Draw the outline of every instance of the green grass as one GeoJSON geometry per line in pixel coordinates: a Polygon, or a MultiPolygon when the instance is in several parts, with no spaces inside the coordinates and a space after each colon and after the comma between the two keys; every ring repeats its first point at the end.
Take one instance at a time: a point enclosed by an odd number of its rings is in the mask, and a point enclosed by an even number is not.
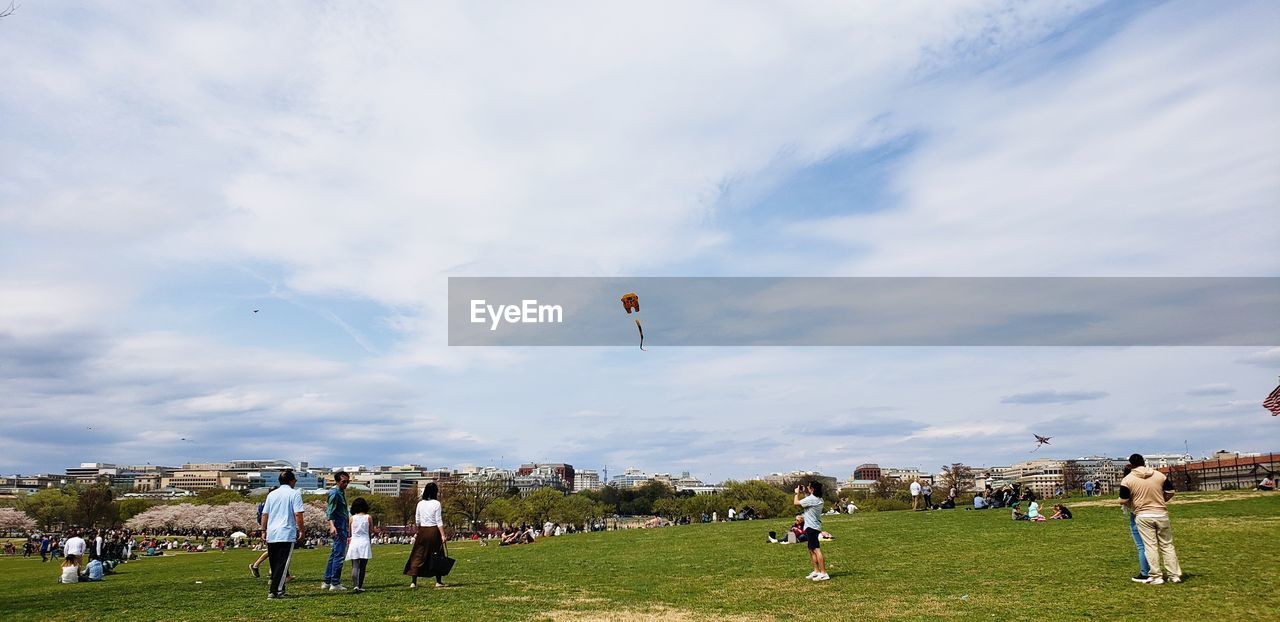
{"type": "Polygon", "coordinates": [[[1280,608],[1275,585],[1280,558],[1280,496],[1185,495],[1215,502],[1177,504],[1172,512],[1175,543],[1188,580],[1181,585],[1145,586],[1128,581],[1138,568],[1125,518],[1116,507],[1078,507],[1075,521],[1012,522],[1005,511],[886,512],[827,518],[826,527],[837,539],[823,544],[833,580],[817,584],[802,579],[809,569],[804,546],[764,544],[767,530],[782,530],[787,520],[771,520],[567,536],[516,547],[453,545],[450,552],[459,560],[447,590],[407,589],[401,571],[408,549],[403,546],[376,546],[364,595],[318,591],[327,551],[306,551],[295,554],[295,582],[286,601],[266,601],[265,579],[251,579],[245,567],[257,554],[248,550],[191,554],[128,563],[100,584],[57,585],[57,564],[18,558],[0,559],[0,618],[30,620],[218,620],[346,618],[364,620],[692,620],[713,618],[846,620],[851,619],[1156,619],[1160,620],[1271,619],[1280,608]]]}

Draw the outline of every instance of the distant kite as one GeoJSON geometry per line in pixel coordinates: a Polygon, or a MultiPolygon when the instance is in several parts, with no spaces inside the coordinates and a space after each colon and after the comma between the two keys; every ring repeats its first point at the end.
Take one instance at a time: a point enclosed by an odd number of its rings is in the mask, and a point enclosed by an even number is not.
{"type": "Polygon", "coordinates": [[[642,327],[638,317],[640,311],[640,307],[638,295],[633,292],[628,292],[621,297],[621,303],[629,316],[633,311],[637,314],[634,320],[639,332],[640,338],[640,349],[644,352],[644,335],[642,327]]]}
{"type": "Polygon", "coordinates": [[[256,314],[257,313],[259,312],[259,309],[253,309],[253,311],[252,312],[256,314]]]}
{"type": "Polygon", "coordinates": [[[1031,451],[1033,452],[1038,451],[1041,445],[1050,445],[1051,443],[1049,442],[1052,437],[1041,436],[1039,435],[1033,434],[1036,440],[1037,446],[1031,451]]]}

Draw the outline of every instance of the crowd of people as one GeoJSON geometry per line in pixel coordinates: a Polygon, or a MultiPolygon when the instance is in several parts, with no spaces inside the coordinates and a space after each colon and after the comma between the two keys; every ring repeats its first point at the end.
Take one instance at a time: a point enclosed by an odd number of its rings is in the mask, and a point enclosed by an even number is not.
{"type": "Polygon", "coordinates": [[[82,533],[78,530],[70,529],[65,540],[45,535],[34,537],[25,543],[24,549],[40,547],[42,562],[47,562],[61,556],[63,560],[59,576],[62,583],[76,583],[84,581],[101,581],[118,565],[136,557],[133,551],[134,543],[132,534],[126,530],[89,530],[82,533]]]}
{"type": "Polygon", "coordinates": [[[915,480],[910,483],[908,489],[911,495],[913,511],[926,511],[948,509],[956,509],[957,492],[954,486],[950,488],[941,503],[934,503],[932,485],[926,481],[915,480]]]}

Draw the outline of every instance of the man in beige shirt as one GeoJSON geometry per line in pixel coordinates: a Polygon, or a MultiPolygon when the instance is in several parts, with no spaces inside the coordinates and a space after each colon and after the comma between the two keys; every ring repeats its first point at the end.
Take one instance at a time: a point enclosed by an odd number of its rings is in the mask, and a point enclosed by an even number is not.
{"type": "Polygon", "coordinates": [[[1142,540],[1151,573],[1145,583],[1156,585],[1164,583],[1166,579],[1162,574],[1160,563],[1162,558],[1168,582],[1175,583],[1181,582],[1182,575],[1173,542],[1166,503],[1174,496],[1173,486],[1163,473],[1145,466],[1144,456],[1134,453],[1129,460],[1132,470],[1121,482],[1120,495],[1123,504],[1134,513],[1139,534],[1142,540]]]}

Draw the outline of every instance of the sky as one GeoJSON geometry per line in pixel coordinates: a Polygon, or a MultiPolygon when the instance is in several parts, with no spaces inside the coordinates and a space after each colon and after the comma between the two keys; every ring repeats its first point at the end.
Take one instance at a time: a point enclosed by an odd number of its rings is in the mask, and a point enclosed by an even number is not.
{"type": "Polygon", "coordinates": [[[28,2],[0,22],[0,302],[0,473],[56,472],[85,461],[165,464],[265,457],[332,465],[514,466],[527,461],[569,462],[578,468],[692,473],[712,482],[804,468],[845,477],[861,462],[934,469],[954,461],[985,467],[1033,458],[1106,454],[1280,450],[1280,422],[1259,405],[1280,376],[1280,339],[1250,347],[913,347],[451,348],[446,344],[449,276],[1280,276],[1280,38],[1280,4],[1263,2],[974,2],[939,3],[372,3],[28,2]],[[1034,455],[1031,433],[1054,437],[1034,455]]]}

